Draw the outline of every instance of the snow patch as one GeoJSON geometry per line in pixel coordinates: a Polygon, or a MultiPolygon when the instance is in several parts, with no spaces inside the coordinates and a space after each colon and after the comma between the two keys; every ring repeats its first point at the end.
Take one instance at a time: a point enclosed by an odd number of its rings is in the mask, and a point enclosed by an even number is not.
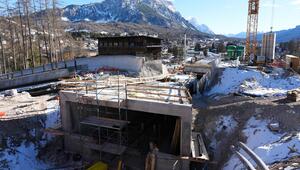
{"type": "Polygon", "coordinates": [[[68,21],[70,20],[66,17],[61,17],[61,20],[64,21],[68,21]]]}
{"type": "Polygon", "coordinates": [[[220,141],[217,141],[216,136],[220,133],[224,133],[228,134],[232,133],[235,128],[236,128],[238,124],[237,123],[234,119],[232,115],[228,115],[230,116],[221,116],[216,123],[216,131],[214,133],[214,137],[212,141],[211,142],[210,147],[215,148],[217,148],[217,144],[218,146],[220,141]]]}
{"type": "Polygon", "coordinates": [[[295,89],[300,87],[300,76],[294,76],[286,77],[282,74],[284,74],[284,70],[277,70],[276,72],[269,74],[253,69],[228,68],[225,68],[218,84],[213,87],[206,95],[222,94],[226,95],[232,93],[239,93],[256,96],[279,96],[286,95],[287,91],[295,89]]]}
{"type": "MultiPolygon", "coordinates": [[[[277,161],[281,161],[286,160],[292,157],[299,155],[300,147],[300,132],[288,133],[290,134],[284,133],[282,134],[278,133],[274,133],[268,129],[268,125],[270,122],[263,120],[258,120],[252,117],[247,123],[246,128],[242,131],[247,138],[246,145],[254,151],[265,163],[269,165],[277,161]]],[[[234,155],[230,159],[225,165],[223,169],[226,170],[235,170],[242,169],[244,167],[239,159],[234,155]]]]}

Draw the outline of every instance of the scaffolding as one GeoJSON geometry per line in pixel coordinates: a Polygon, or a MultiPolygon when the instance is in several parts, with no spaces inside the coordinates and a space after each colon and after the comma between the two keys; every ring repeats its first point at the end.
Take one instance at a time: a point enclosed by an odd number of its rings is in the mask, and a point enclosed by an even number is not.
{"type": "Polygon", "coordinates": [[[96,95],[97,108],[91,111],[97,113],[96,116],[83,116],[87,110],[87,108],[83,106],[80,107],[79,115],[80,119],[79,126],[79,131],[82,150],[84,146],[95,151],[99,151],[99,159],[102,160],[102,152],[118,156],[122,156],[126,149],[127,137],[126,138],[127,131],[127,127],[130,122],[127,119],[127,109],[126,105],[121,105],[121,102],[125,100],[120,98],[121,84],[120,86],[119,72],[118,75],[117,88],[118,94],[117,98],[118,102],[118,113],[114,112],[109,112],[107,107],[101,105],[101,94],[103,87],[102,82],[97,79],[93,82],[85,82],[85,93],[87,94],[90,92],[88,86],[94,86],[96,91],[95,97],[96,95]],[[83,141],[84,134],[83,129],[84,126],[95,129],[97,132],[97,143],[87,143],[83,141]],[[108,114],[113,115],[113,118],[108,118],[104,116],[108,114]],[[98,87],[100,83],[100,88],[98,87]],[[114,116],[117,115],[117,118],[114,116]],[[122,114],[122,110],[124,111],[122,114]]]}

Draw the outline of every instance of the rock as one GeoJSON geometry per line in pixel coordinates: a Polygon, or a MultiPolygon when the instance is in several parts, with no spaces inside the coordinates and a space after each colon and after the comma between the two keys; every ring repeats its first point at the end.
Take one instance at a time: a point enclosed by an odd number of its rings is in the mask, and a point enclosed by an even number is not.
{"type": "Polygon", "coordinates": [[[276,131],[277,133],[280,129],[280,127],[279,123],[271,123],[270,125],[269,123],[269,129],[272,131],[276,131]]]}
{"type": "Polygon", "coordinates": [[[21,93],[22,95],[23,96],[28,98],[32,97],[31,96],[29,92],[25,92],[25,91],[21,93]]]}
{"type": "Polygon", "coordinates": [[[22,110],[17,109],[16,111],[16,115],[20,115],[24,113],[22,110]]]}
{"type": "Polygon", "coordinates": [[[3,93],[5,93],[5,96],[15,96],[19,93],[18,92],[16,89],[10,89],[12,90],[7,90],[3,93]]]}

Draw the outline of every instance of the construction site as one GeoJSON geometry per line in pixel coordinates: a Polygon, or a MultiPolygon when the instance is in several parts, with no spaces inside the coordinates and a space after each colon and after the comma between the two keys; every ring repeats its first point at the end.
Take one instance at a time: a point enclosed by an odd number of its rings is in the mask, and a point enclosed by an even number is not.
{"type": "Polygon", "coordinates": [[[97,55],[92,57],[83,57],[59,61],[11,72],[1,71],[5,67],[1,65],[0,82],[0,169],[30,169],[61,170],[65,169],[112,170],[206,170],[212,169],[233,170],[247,169],[254,170],[287,170],[300,169],[300,56],[287,55],[282,58],[277,57],[276,46],[276,33],[272,31],[263,34],[261,42],[257,40],[260,0],[248,0],[247,38],[238,44],[228,43],[225,53],[215,53],[214,49],[195,51],[195,42],[188,43],[186,34],[183,40],[183,56],[176,57],[166,49],[164,40],[156,36],[143,35],[109,36],[101,36],[96,38],[98,49],[97,55]]]}

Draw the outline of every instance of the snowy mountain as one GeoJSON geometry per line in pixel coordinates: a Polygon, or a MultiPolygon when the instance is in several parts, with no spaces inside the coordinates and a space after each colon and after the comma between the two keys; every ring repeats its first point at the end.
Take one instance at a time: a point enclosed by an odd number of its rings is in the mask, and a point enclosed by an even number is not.
{"type": "MultiPolygon", "coordinates": [[[[294,28],[286,30],[276,31],[277,37],[277,42],[286,42],[297,39],[300,39],[300,25],[294,28]]],[[[227,37],[240,38],[246,38],[246,32],[240,32],[242,33],[234,34],[230,34],[226,35],[227,37]]],[[[258,40],[262,40],[263,35],[262,37],[263,32],[260,32],[258,35],[258,40]]]]}
{"type": "Polygon", "coordinates": [[[196,18],[192,17],[193,18],[189,18],[188,20],[192,25],[196,27],[198,31],[205,33],[214,35],[215,34],[207,25],[203,24],[199,24],[198,20],[196,18]]]}
{"type": "Polygon", "coordinates": [[[237,34],[229,34],[225,35],[228,37],[237,38],[246,38],[247,34],[246,32],[241,32],[237,34]]]}
{"type": "Polygon", "coordinates": [[[181,16],[180,12],[177,12],[171,0],[104,0],[98,3],[94,3],[83,5],[70,5],[62,9],[62,20],[67,21],[75,22],[84,21],[90,21],[98,23],[107,23],[118,22],[129,23],[144,24],[155,25],[163,27],[187,28],[195,30],[197,29],[181,16]]]}

